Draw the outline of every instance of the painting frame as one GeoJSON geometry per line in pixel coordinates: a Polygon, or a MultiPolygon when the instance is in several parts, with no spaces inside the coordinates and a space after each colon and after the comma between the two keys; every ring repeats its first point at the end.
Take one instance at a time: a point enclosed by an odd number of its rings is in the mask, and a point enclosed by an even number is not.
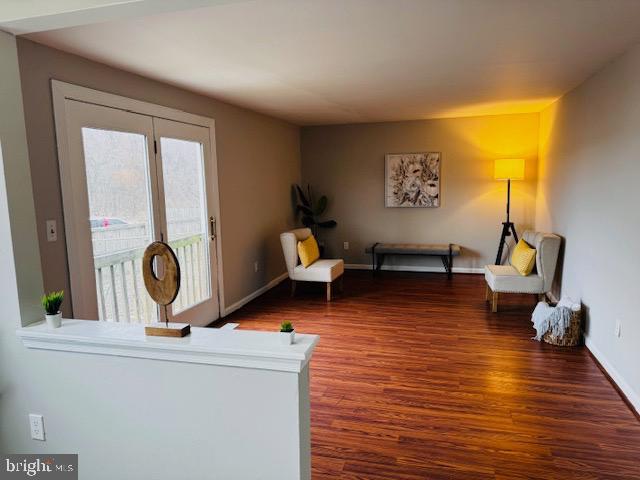
{"type": "Polygon", "coordinates": [[[441,152],[430,151],[426,152],[398,153],[389,153],[385,155],[385,208],[439,208],[441,204],[441,170],[442,156],[441,152]]]}

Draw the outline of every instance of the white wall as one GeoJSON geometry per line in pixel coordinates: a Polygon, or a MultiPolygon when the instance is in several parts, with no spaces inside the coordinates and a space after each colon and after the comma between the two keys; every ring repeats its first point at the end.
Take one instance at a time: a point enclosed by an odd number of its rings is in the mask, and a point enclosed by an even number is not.
{"type": "MultiPolygon", "coordinates": [[[[6,179],[6,188],[9,201],[8,221],[2,221],[2,228],[10,228],[13,233],[13,240],[8,236],[9,245],[2,245],[3,250],[12,246],[16,261],[21,267],[17,272],[17,282],[21,309],[25,315],[24,324],[32,323],[33,319],[39,317],[40,311],[38,300],[42,292],[42,279],[38,244],[36,232],[34,202],[30,189],[31,177],[25,127],[20,77],[15,39],[10,35],[0,31],[0,142],[4,159],[3,172],[6,179]]],[[[20,317],[11,317],[11,322],[20,317]]]]}
{"type": "Polygon", "coordinates": [[[640,412],[640,315],[638,305],[640,262],[638,251],[640,243],[640,74],[640,45],[616,60],[542,112],[540,126],[539,182],[537,195],[536,224],[538,229],[556,232],[564,237],[564,260],[556,284],[556,294],[562,293],[583,301],[587,312],[587,344],[640,412]],[[621,338],[614,336],[616,319],[621,322],[621,338]]]}
{"type": "Polygon", "coordinates": [[[16,415],[16,409],[22,399],[18,392],[25,383],[20,371],[24,364],[24,359],[17,353],[18,343],[14,333],[17,327],[31,323],[39,317],[41,312],[37,305],[42,289],[32,193],[25,187],[30,185],[30,175],[16,47],[14,37],[0,31],[0,139],[0,150],[0,301],[2,316],[0,320],[0,426],[0,450],[7,451],[9,440],[19,433],[6,427],[9,419],[16,415]],[[16,263],[22,267],[16,272],[16,263]]]}

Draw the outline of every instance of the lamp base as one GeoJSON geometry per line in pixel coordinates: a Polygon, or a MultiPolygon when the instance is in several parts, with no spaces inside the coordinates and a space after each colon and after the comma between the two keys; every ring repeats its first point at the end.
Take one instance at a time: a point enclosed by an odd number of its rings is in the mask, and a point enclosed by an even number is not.
{"type": "Polygon", "coordinates": [[[504,247],[506,243],[507,237],[513,235],[516,245],[518,242],[518,238],[515,227],[513,222],[508,221],[506,222],[502,222],[503,227],[500,240],[497,254],[495,264],[499,266],[502,262],[502,258],[504,247]]]}

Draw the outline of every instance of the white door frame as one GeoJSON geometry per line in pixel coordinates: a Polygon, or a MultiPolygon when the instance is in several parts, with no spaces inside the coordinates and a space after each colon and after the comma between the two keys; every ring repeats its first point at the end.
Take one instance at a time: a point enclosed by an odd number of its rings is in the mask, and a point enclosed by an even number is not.
{"type": "MultiPolygon", "coordinates": [[[[70,179],[64,173],[64,159],[69,158],[70,152],[68,142],[66,100],[74,100],[122,110],[134,113],[205,127],[209,129],[211,152],[211,175],[206,182],[212,182],[214,195],[214,213],[217,223],[216,253],[217,257],[217,276],[219,304],[219,319],[225,312],[222,246],[222,225],[220,213],[220,206],[216,143],[215,134],[215,121],[210,118],[159,105],[104,92],[52,79],[51,82],[59,166],[60,166],[63,201],[65,209],[72,204],[70,179]]],[[[71,267],[74,263],[80,261],[70,254],[76,246],[77,242],[72,218],[68,218],[63,209],[67,255],[70,271],[75,271],[71,267]]],[[[73,302],[71,308],[73,313],[73,302]]]]}

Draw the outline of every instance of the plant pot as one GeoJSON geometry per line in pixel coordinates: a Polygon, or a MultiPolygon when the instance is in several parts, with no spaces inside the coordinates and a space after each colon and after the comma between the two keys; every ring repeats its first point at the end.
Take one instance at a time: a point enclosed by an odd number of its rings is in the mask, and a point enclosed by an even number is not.
{"type": "Polygon", "coordinates": [[[59,313],[52,315],[49,314],[45,314],[46,320],[46,322],[49,328],[59,328],[61,325],[62,314],[59,311],[59,313]]]}
{"type": "Polygon", "coordinates": [[[295,331],[290,331],[292,332],[280,332],[280,338],[282,343],[286,345],[290,345],[294,343],[295,341],[295,331]]]}

